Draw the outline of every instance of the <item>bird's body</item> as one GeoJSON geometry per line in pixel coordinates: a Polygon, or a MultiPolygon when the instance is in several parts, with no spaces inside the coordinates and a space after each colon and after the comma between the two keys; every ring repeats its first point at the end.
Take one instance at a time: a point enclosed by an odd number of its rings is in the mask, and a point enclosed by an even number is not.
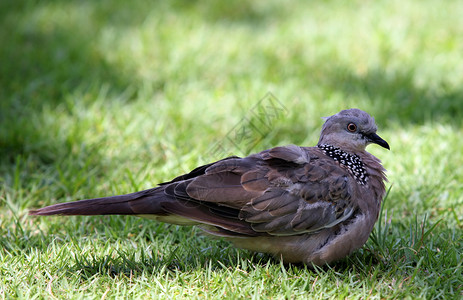
{"type": "Polygon", "coordinates": [[[366,144],[373,143],[389,148],[388,144],[376,135],[376,126],[373,119],[363,111],[353,109],[343,111],[327,119],[317,147],[300,147],[292,145],[274,148],[242,158],[230,157],[195,169],[155,188],[131,194],[57,204],[29,212],[34,215],[97,215],[116,214],[135,215],[155,219],[159,221],[183,225],[197,225],[210,234],[226,238],[239,247],[271,254],[288,262],[301,262],[319,265],[343,258],[365,243],[377,219],[382,199],[385,193],[385,170],[377,158],[365,151],[366,144]]]}

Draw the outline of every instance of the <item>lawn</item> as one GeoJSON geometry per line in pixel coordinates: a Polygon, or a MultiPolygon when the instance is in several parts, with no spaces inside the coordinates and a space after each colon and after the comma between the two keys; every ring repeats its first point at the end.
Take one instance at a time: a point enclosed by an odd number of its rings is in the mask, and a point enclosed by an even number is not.
{"type": "Polygon", "coordinates": [[[0,1],[0,219],[0,298],[67,299],[162,298],[343,299],[424,298],[458,299],[463,297],[463,1],[440,1],[218,1],[18,1],[0,1]],[[374,116],[379,127],[378,134],[391,144],[391,152],[373,145],[367,149],[382,160],[388,171],[388,194],[375,230],[365,246],[340,262],[314,269],[299,265],[284,265],[268,256],[232,247],[227,241],[207,238],[199,229],[162,224],[136,217],[118,216],[92,217],[28,217],[27,210],[59,202],[130,192],[155,186],[191,169],[231,154],[245,155],[279,145],[293,144],[311,146],[317,143],[323,117],[351,107],[361,108],[374,116]]]}

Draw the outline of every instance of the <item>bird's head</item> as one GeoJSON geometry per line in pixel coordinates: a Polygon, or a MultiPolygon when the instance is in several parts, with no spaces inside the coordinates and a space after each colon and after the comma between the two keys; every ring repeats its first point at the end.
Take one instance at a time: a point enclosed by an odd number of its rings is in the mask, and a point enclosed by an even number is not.
{"type": "Polygon", "coordinates": [[[389,150],[390,148],[388,143],[376,134],[377,128],[373,117],[372,117],[367,113],[359,109],[349,109],[347,110],[343,110],[332,116],[325,118],[325,122],[322,129],[318,145],[326,144],[341,148],[346,151],[355,152],[365,150],[366,146],[372,143],[377,144],[389,150]]]}

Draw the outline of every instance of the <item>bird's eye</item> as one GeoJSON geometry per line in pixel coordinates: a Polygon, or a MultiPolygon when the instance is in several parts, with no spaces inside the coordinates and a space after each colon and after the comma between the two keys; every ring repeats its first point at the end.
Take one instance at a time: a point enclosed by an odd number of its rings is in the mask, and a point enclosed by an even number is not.
{"type": "Polygon", "coordinates": [[[356,124],[352,123],[349,123],[347,126],[347,130],[350,132],[356,132],[357,128],[356,124]]]}

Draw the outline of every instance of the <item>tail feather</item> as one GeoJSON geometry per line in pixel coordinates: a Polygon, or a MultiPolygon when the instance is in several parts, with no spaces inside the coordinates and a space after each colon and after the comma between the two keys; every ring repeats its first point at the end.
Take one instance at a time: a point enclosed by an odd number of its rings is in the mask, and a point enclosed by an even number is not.
{"type": "Polygon", "coordinates": [[[162,185],[155,188],[129,194],[69,202],[56,204],[34,210],[29,211],[29,215],[38,215],[42,216],[55,215],[134,215],[158,220],[158,221],[181,225],[197,225],[202,224],[202,228],[212,235],[233,237],[244,236],[259,236],[264,234],[253,230],[251,224],[239,218],[239,209],[223,206],[219,204],[211,202],[203,202],[190,197],[186,191],[187,186],[180,183],[173,183],[174,187],[168,185],[162,185]]]}
{"type": "Polygon", "coordinates": [[[166,196],[163,191],[164,187],[155,188],[134,193],[123,195],[99,198],[63,203],[56,204],[38,209],[29,211],[29,215],[108,215],[117,214],[121,215],[144,214],[150,214],[165,215],[166,213],[161,206],[162,200],[166,200],[166,196]]]}

